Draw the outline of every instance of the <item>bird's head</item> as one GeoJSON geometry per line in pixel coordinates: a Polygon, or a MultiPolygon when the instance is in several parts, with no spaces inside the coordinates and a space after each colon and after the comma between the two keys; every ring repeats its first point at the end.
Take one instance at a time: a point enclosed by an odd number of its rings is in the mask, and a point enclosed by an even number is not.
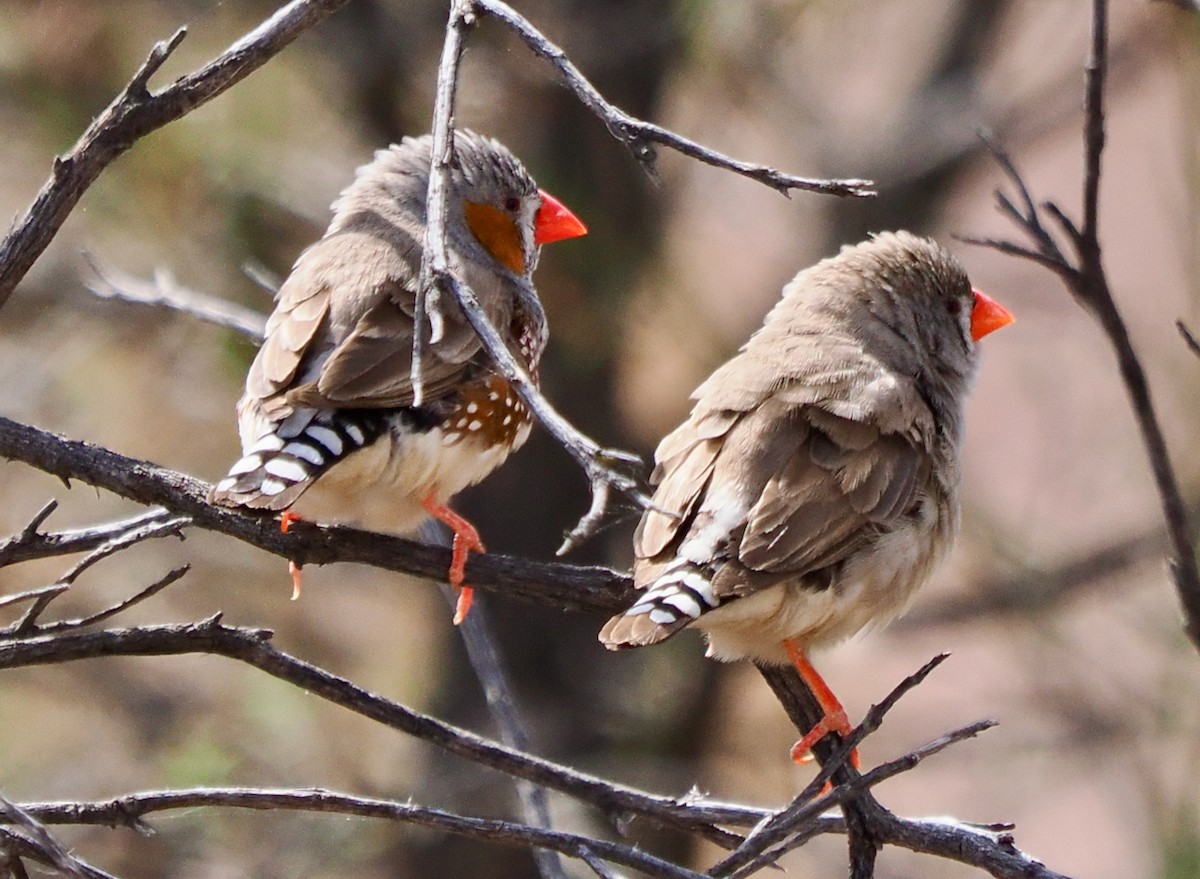
{"type": "Polygon", "coordinates": [[[561,201],[538,188],[519,161],[500,143],[463,130],[456,139],[457,163],[453,176],[466,228],[474,240],[491,258],[516,275],[528,275],[536,265],[540,245],[585,235],[588,229],[561,201]]]}

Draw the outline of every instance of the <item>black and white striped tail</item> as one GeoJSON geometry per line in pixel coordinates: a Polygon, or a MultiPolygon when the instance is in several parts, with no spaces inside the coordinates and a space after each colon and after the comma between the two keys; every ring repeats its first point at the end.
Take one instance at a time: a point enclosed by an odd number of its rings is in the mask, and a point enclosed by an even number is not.
{"type": "Polygon", "coordinates": [[[282,510],[289,508],[303,492],[335,463],[377,440],[387,428],[386,415],[376,410],[325,410],[316,412],[299,427],[293,427],[286,421],[254,443],[210,493],[209,501],[223,505],[282,510]]]}
{"type": "Polygon", "coordinates": [[[600,632],[599,640],[611,649],[648,645],[664,640],[722,602],[713,593],[710,568],[685,558],[675,558],[647,588],[632,607],[609,620],[600,632]]]}

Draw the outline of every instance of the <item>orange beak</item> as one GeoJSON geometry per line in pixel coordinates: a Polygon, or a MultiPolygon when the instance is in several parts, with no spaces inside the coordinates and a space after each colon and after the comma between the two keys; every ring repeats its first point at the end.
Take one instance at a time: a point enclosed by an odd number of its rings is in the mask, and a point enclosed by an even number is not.
{"type": "Polygon", "coordinates": [[[975,301],[971,317],[971,331],[973,340],[977,341],[989,334],[1014,322],[1015,318],[1010,312],[992,298],[977,290],[973,290],[975,301]]]}
{"type": "Polygon", "coordinates": [[[534,219],[534,241],[539,245],[582,236],[587,234],[587,228],[575,215],[558,200],[543,190],[538,190],[543,202],[534,219]]]}

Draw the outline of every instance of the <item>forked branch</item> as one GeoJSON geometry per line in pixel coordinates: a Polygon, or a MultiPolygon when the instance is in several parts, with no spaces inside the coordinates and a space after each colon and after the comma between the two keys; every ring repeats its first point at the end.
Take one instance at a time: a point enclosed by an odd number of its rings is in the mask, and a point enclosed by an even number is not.
{"type": "Polygon", "coordinates": [[[1151,465],[1171,545],[1171,571],[1186,620],[1186,630],[1194,646],[1200,651],[1200,577],[1187,509],[1175,475],[1144,370],[1132,346],[1129,333],[1113,297],[1102,262],[1102,250],[1098,233],[1098,211],[1102,156],[1105,139],[1104,89],[1107,70],[1107,0],[1093,0],[1091,47],[1086,70],[1084,135],[1085,147],[1081,227],[1077,227],[1060,207],[1051,201],[1037,205],[1011,159],[995,145],[992,151],[1020,195],[1025,210],[1018,210],[1004,194],[996,193],[1000,208],[1034,244],[1034,249],[1010,241],[974,237],[965,240],[1036,262],[1059,275],[1077,302],[1099,322],[1112,346],[1151,465]],[[1044,211],[1067,239],[1069,256],[1061,249],[1041,218],[1044,211]]]}
{"type": "Polygon", "coordinates": [[[54,160],[52,173],[27,210],[0,243],[0,308],[49,244],[81,198],[103,171],[140,139],[192,111],[248,76],[308,29],[346,4],[349,0],[292,0],[206,65],[157,92],[148,91],[149,79],[157,72],[186,36],[186,28],[180,28],[170,39],[157,43],[123,90],[91,124],[68,152],[54,160]]]}

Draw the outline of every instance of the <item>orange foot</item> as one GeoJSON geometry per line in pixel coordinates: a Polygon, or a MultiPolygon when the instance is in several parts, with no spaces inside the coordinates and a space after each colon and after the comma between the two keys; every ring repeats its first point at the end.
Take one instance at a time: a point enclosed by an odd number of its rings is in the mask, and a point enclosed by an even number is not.
{"type": "Polygon", "coordinates": [[[485,549],[477,531],[468,521],[446,506],[437,502],[434,495],[430,494],[423,502],[423,507],[431,515],[449,527],[454,534],[451,564],[448,571],[448,581],[458,594],[453,622],[457,626],[466,619],[473,601],[473,589],[464,583],[466,563],[470,552],[484,553],[485,549]]]}
{"type": "MultiPolygon", "coordinates": [[[[800,740],[790,749],[793,762],[806,763],[812,761],[811,748],[832,731],[845,737],[853,730],[843,706],[798,645],[788,638],[784,643],[792,663],[815,697],[825,713],[823,718],[800,740]]],[[[850,752],[850,762],[856,770],[862,765],[856,748],[850,752]]]]}
{"type": "MultiPolygon", "coordinates": [[[[300,597],[302,584],[301,565],[293,561],[289,561],[289,573],[292,579],[293,585],[293,592],[291,598],[294,601],[300,597]]],[[[302,520],[300,516],[290,511],[285,511],[281,514],[280,521],[280,529],[282,533],[287,534],[290,527],[293,522],[302,520]]]]}

